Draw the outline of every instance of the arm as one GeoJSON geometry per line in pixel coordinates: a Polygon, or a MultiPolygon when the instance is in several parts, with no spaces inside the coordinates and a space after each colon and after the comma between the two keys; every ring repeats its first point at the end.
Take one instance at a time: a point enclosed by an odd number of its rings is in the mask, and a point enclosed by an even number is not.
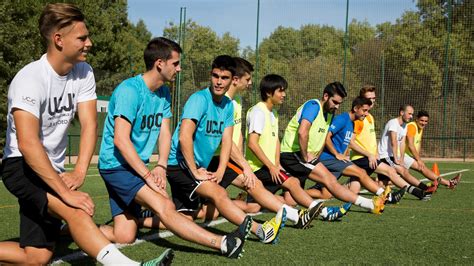
{"type": "Polygon", "coordinates": [[[242,168],[244,177],[245,179],[244,183],[245,187],[250,188],[254,188],[257,177],[256,177],[247,161],[243,155],[242,150],[239,148],[242,147],[243,142],[243,138],[241,132],[240,134],[239,141],[239,145],[232,141],[232,147],[231,151],[230,158],[235,162],[242,168]]]}
{"type": "Polygon", "coordinates": [[[418,151],[415,146],[414,141],[414,137],[412,136],[408,136],[407,134],[406,138],[408,143],[408,147],[409,151],[413,154],[414,159],[418,161],[418,162],[422,162],[421,159],[420,155],[418,151]]]}
{"type": "Polygon", "coordinates": [[[52,166],[50,161],[39,138],[39,130],[40,126],[38,118],[26,111],[19,109],[13,109],[12,111],[15,123],[19,149],[27,163],[32,169],[53,191],[57,193],[58,197],[68,205],[72,207],[81,209],[91,216],[94,214],[94,203],[88,194],[80,191],[74,191],[70,190],[52,166]]]}
{"type": "Polygon", "coordinates": [[[405,149],[406,143],[405,145],[406,141],[405,143],[406,139],[406,137],[404,136],[401,142],[400,147],[400,155],[399,160],[400,158],[400,163],[403,163],[404,161],[405,149]]]}
{"type": "Polygon", "coordinates": [[[210,180],[216,180],[213,174],[209,173],[206,169],[202,168],[198,169],[194,157],[194,148],[193,143],[194,145],[193,135],[196,129],[196,123],[191,119],[182,119],[179,134],[179,142],[181,151],[183,155],[185,161],[194,177],[198,180],[203,180],[201,181],[210,180]]]}
{"type": "Polygon", "coordinates": [[[363,155],[368,158],[370,167],[374,170],[377,166],[377,155],[372,154],[366,150],[362,148],[356,143],[355,138],[355,133],[354,135],[351,139],[349,147],[356,152],[363,155]]]}
{"type": "Polygon", "coordinates": [[[302,119],[300,124],[298,128],[298,140],[302,157],[302,159],[308,162],[314,159],[314,155],[312,155],[307,152],[309,139],[309,132],[312,124],[307,120],[306,119],[302,119]]]}
{"type": "Polygon", "coordinates": [[[97,139],[97,121],[96,100],[89,101],[78,103],[78,114],[81,127],[79,154],[76,165],[73,171],[60,174],[63,180],[69,188],[75,190],[82,186],[92,157],[94,152],[97,139]]]}
{"type": "Polygon", "coordinates": [[[132,128],[132,124],[126,119],[119,116],[115,117],[114,140],[114,144],[120,152],[123,157],[127,163],[131,166],[140,177],[142,177],[148,186],[155,191],[162,194],[165,193],[162,188],[157,186],[158,181],[156,176],[154,176],[143,162],[136,151],[130,138],[132,128]]]}
{"type": "Polygon", "coordinates": [[[216,182],[219,183],[222,179],[224,174],[227,167],[227,164],[229,161],[230,156],[233,142],[232,140],[233,130],[233,126],[230,126],[225,128],[222,138],[221,143],[221,152],[219,158],[219,163],[218,168],[215,173],[216,178],[217,178],[216,182]]]}
{"type": "Polygon", "coordinates": [[[170,120],[169,118],[164,118],[161,123],[161,127],[158,142],[158,146],[159,158],[156,167],[151,171],[153,175],[157,177],[157,185],[166,191],[166,178],[167,162],[169,155],[171,143],[171,139],[170,120]]]}
{"type": "Polygon", "coordinates": [[[389,141],[390,141],[389,145],[391,145],[393,153],[393,156],[396,164],[400,164],[400,161],[398,155],[398,149],[397,136],[397,132],[393,131],[389,131],[389,141]]]}
{"type": "Polygon", "coordinates": [[[258,143],[260,135],[257,133],[253,132],[249,134],[248,145],[249,148],[255,155],[269,170],[272,176],[272,180],[276,183],[280,185],[281,181],[279,177],[279,167],[273,164],[267,157],[261,148],[258,143]]]}
{"type": "Polygon", "coordinates": [[[344,154],[340,154],[334,147],[334,145],[331,139],[331,138],[333,135],[334,134],[330,131],[329,131],[326,137],[325,143],[325,147],[329,150],[328,151],[336,157],[336,159],[341,160],[346,162],[348,161],[344,154]]]}

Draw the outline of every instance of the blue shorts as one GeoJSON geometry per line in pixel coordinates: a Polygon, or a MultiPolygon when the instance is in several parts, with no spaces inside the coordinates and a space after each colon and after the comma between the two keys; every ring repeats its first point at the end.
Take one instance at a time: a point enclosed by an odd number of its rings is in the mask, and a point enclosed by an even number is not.
{"type": "Polygon", "coordinates": [[[320,162],[338,179],[342,176],[342,171],[343,173],[344,169],[352,165],[353,165],[353,163],[349,161],[350,162],[345,162],[334,158],[334,159],[321,160],[320,162]]]}
{"type": "Polygon", "coordinates": [[[135,217],[139,217],[141,206],[134,201],[137,193],[145,184],[144,180],[128,165],[124,165],[110,169],[99,169],[99,172],[105,183],[109,196],[109,200],[112,217],[114,217],[125,212],[126,211],[135,217]]]}

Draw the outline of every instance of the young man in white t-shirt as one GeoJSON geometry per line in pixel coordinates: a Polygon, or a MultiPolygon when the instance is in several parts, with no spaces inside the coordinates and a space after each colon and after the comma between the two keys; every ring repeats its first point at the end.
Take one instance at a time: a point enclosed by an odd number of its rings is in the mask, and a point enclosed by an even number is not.
{"type": "MultiPolygon", "coordinates": [[[[393,167],[394,167],[398,174],[400,174],[405,181],[413,186],[408,186],[407,191],[420,199],[427,200],[431,198],[431,193],[427,193],[428,186],[410,174],[408,170],[403,165],[405,150],[405,140],[407,132],[406,125],[412,119],[414,110],[412,106],[407,104],[400,108],[398,117],[390,120],[387,122],[382,133],[380,141],[378,145],[378,151],[381,161],[388,164],[393,167]],[[422,190],[419,194],[415,192],[420,191],[415,188],[419,188],[422,190]]],[[[380,180],[385,181],[389,178],[383,175],[379,175],[380,180]]]]}
{"type": "MultiPolygon", "coordinates": [[[[87,54],[92,45],[82,12],[76,6],[69,4],[48,4],[40,15],[39,26],[42,37],[47,41],[47,53],[38,60],[29,64],[19,71],[10,85],[8,96],[8,118],[7,135],[3,161],[3,182],[9,191],[17,197],[20,205],[20,243],[8,241],[0,242],[0,264],[46,264],[50,261],[61,224],[61,218],[67,221],[74,240],[82,250],[104,265],[126,264],[131,265],[141,265],[125,256],[101,234],[91,217],[94,213],[94,203],[88,194],[76,190],[83,184],[95,146],[97,135],[95,80],[91,67],[85,62],[87,54]],[[80,150],[76,166],[72,172],[65,172],[64,166],[68,127],[77,112],[81,127],[80,150]]],[[[146,263],[156,264],[162,262],[162,257],[146,263]]],[[[167,261],[171,258],[166,256],[167,261]]]]}

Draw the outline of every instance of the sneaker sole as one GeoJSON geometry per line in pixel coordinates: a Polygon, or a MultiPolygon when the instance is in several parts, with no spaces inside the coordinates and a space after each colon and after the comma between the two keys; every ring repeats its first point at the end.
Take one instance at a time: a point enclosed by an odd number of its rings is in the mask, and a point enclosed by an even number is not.
{"type": "Polygon", "coordinates": [[[322,210],[323,206],[323,202],[321,202],[316,205],[317,210],[314,212],[313,216],[311,216],[309,220],[301,229],[305,229],[309,228],[309,227],[311,223],[315,218],[315,217],[319,216],[319,215],[322,210]]]}
{"type": "Polygon", "coordinates": [[[164,252],[166,253],[163,258],[159,265],[160,266],[167,266],[171,265],[174,258],[174,251],[172,249],[168,249],[164,252]]]}
{"type": "Polygon", "coordinates": [[[282,220],[278,230],[277,234],[275,238],[271,243],[273,245],[277,244],[279,242],[279,238],[281,230],[284,228],[287,220],[286,214],[286,210],[284,210],[284,217],[282,217],[282,220]]]}

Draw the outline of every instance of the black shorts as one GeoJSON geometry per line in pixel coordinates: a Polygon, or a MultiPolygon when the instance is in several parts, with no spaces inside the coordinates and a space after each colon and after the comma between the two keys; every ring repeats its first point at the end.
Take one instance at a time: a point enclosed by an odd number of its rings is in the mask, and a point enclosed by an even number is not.
{"type": "Polygon", "coordinates": [[[56,195],[52,189],[31,169],[25,161],[23,157],[14,157],[3,160],[3,182],[8,190],[17,198],[20,206],[20,247],[52,248],[58,239],[61,225],[61,220],[51,216],[48,212],[48,206],[47,193],[56,195]]]}
{"type": "Polygon", "coordinates": [[[315,165],[319,163],[319,159],[315,160],[311,162],[304,162],[301,158],[300,152],[284,152],[280,154],[280,162],[283,168],[289,173],[293,176],[299,178],[300,184],[304,189],[305,182],[311,172],[315,166],[315,165]]]}
{"type": "MultiPolygon", "coordinates": [[[[387,157],[385,158],[381,158],[380,161],[387,164],[392,167],[394,167],[398,164],[395,164],[394,159],[394,157],[387,157]]],[[[377,175],[379,180],[389,180],[391,179],[387,176],[382,174],[379,174],[377,175]]]]}
{"type": "MultiPolygon", "coordinates": [[[[365,170],[367,174],[369,176],[373,174],[376,169],[372,169],[369,164],[369,160],[368,157],[363,157],[356,160],[353,160],[352,163],[353,163],[357,166],[365,170]]],[[[377,168],[382,162],[379,160],[377,160],[377,168]]]]}
{"type": "MultiPolygon", "coordinates": [[[[225,170],[224,175],[219,185],[223,187],[224,188],[226,188],[241,174],[236,171],[240,170],[241,173],[242,171],[235,161],[229,160],[228,165],[225,170]],[[231,164],[232,168],[228,166],[231,164]]],[[[207,169],[212,172],[216,171],[219,165],[219,161],[220,157],[218,156],[214,156],[211,161],[207,169]]]]}
{"type": "Polygon", "coordinates": [[[178,165],[168,165],[167,170],[168,181],[171,187],[172,199],[175,205],[177,211],[189,211],[193,212],[198,210],[200,206],[201,200],[196,191],[202,181],[196,180],[187,166],[183,161],[178,165]]]}
{"type": "MultiPolygon", "coordinates": [[[[277,184],[273,182],[270,172],[266,166],[261,166],[263,167],[253,173],[256,175],[256,176],[262,183],[265,188],[273,194],[274,194],[281,188],[281,184],[277,184]]],[[[247,196],[247,202],[250,203],[256,202],[250,194],[248,195],[247,196]]]]}

